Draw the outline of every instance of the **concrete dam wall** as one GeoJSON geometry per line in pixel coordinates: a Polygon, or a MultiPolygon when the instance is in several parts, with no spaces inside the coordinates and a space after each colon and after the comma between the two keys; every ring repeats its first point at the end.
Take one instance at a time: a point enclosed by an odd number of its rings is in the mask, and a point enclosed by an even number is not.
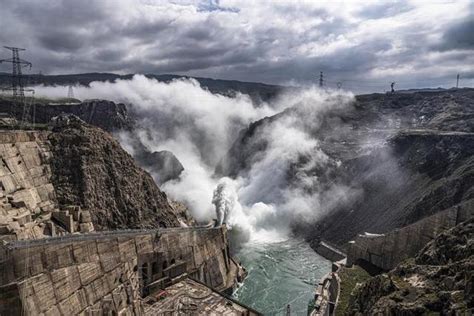
{"type": "Polygon", "coordinates": [[[350,243],[347,260],[347,265],[351,266],[359,261],[372,265],[379,269],[387,271],[392,269],[401,262],[406,259],[415,256],[427,243],[435,238],[440,233],[455,226],[460,223],[469,219],[474,215],[474,208],[471,201],[436,214],[414,223],[386,234],[369,234],[369,233],[358,235],[356,239],[350,243]]]}
{"type": "MultiPolygon", "coordinates": [[[[0,315],[151,315],[159,307],[161,293],[186,285],[188,299],[194,299],[193,291],[209,293],[209,301],[200,302],[200,306],[211,311],[239,310],[256,315],[252,310],[228,299],[222,292],[229,292],[244,277],[245,271],[230,255],[226,226],[177,228],[180,223],[190,224],[173,206],[148,173],[141,169],[110,135],[101,130],[76,121],[56,127],[51,131],[0,131],[0,315]]],[[[170,304],[179,303],[183,291],[177,291],[174,297],[167,297],[170,304]]]]}
{"type": "Polygon", "coordinates": [[[190,276],[213,288],[223,291],[233,287],[237,278],[241,277],[242,270],[229,255],[226,227],[222,226],[217,228],[161,229],[145,231],[121,231],[105,233],[94,233],[27,241],[12,242],[0,247],[0,315],[67,315],[80,314],[84,315],[114,313],[120,315],[144,315],[144,307],[142,297],[177,282],[186,276],[190,276]]]}

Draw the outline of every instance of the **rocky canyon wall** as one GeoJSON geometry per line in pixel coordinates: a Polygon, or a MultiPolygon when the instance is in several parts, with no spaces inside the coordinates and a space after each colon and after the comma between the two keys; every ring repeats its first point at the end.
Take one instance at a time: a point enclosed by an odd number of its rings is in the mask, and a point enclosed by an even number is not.
{"type": "Polygon", "coordinates": [[[165,193],[160,190],[150,175],[138,166],[133,159],[107,132],[78,121],[71,120],[55,127],[53,131],[0,131],[0,240],[8,241],[26,239],[33,239],[79,232],[90,232],[97,229],[177,227],[190,220],[185,212],[170,203],[165,193]]]}

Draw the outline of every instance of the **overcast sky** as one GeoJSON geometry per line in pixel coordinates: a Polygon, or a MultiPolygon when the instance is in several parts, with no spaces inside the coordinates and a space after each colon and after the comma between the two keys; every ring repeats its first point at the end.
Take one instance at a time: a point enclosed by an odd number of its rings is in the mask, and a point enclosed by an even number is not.
{"type": "MultiPolygon", "coordinates": [[[[329,86],[341,81],[343,86],[359,90],[381,90],[389,88],[389,82],[396,81],[398,87],[417,87],[454,86],[457,72],[461,74],[461,85],[474,85],[474,1],[344,1],[272,1],[234,0],[208,1],[113,0],[0,0],[0,44],[27,48],[22,57],[33,62],[33,72],[41,71],[45,74],[96,72],[175,74],[285,84],[296,84],[316,81],[322,70],[329,86]]],[[[7,58],[9,51],[2,49],[0,58],[7,58]]],[[[9,66],[1,64],[0,71],[9,71],[9,66]]]]}

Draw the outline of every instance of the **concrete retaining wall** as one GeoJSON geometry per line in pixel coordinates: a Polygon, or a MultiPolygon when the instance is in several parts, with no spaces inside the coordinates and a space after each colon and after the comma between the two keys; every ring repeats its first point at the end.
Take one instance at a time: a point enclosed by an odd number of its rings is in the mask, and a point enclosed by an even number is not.
{"type": "Polygon", "coordinates": [[[474,206],[471,200],[462,205],[449,209],[387,234],[377,235],[368,234],[360,235],[350,243],[347,260],[347,265],[351,266],[359,261],[363,263],[367,262],[376,267],[386,271],[393,269],[399,263],[408,258],[413,257],[430,241],[441,232],[453,227],[461,222],[466,220],[474,215],[474,206]]]}
{"type": "Polygon", "coordinates": [[[333,271],[325,275],[320,282],[316,289],[315,296],[315,309],[311,312],[311,316],[333,315],[339,299],[340,291],[340,279],[337,273],[340,267],[337,263],[333,263],[333,271]]]}
{"type": "Polygon", "coordinates": [[[330,261],[334,262],[342,260],[346,258],[346,254],[342,252],[334,247],[323,241],[322,241],[316,246],[315,250],[318,254],[330,261]]]}

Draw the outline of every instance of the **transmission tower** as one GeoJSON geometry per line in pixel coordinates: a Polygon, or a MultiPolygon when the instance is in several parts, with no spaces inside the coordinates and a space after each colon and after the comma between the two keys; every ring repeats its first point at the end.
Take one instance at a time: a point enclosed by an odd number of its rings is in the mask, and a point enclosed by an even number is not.
{"type": "Polygon", "coordinates": [[[324,84],[323,74],[322,70],[320,73],[319,82],[319,87],[322,88],[324,84]]]}
{"type": "Polygon", "coordinates": [[[23,51],[26,50],[22,48],[3,46],[8,50],[12,51],[12,59],[4,59],[0,60],[0,63],[9,62],[7,63],[12,63],[11,88],[6,88],[3,90],[12,90],[13,96],[15,98],[19,98],[23,99],[25,90],[23,84],[22,67],[29,67],[31,70],[32,64],[25,60],[20,59],[19,55],[19,51],[23,51]]]}
{"type": "Polygon", "coordinates": [[[25,51],[25,49],[21,48],[5,46],[4,47],[12,52],[12,59],[4,59],[0,60],[0,63],[12,63],[11,88],[2,88],[2,90],[11,90],[14,100],[18,104],[23,104],[23,113],[22,117],[21,126],[24,126],[28,118],[32,99],[27,102],[25,99],[25,92],[30,92],[34,94],[34,89],[25,89],[23,79],[22,68],[27,67],[31,69],[32,63],[22,59],[18,56],[20,51],[25,51]]]}
{"type": "Polygon", "coordinates": [[[74,97],[74,93],[72,84],[71,83],[68,87],[68,93],[67,95],[68,99],[73,99],[74,97]]]}
{"type": "Polygon", "coordinates": [[[457,89],[459,86],[459,84],[460,74],[457,74],[456,87],[457,89]]]}

